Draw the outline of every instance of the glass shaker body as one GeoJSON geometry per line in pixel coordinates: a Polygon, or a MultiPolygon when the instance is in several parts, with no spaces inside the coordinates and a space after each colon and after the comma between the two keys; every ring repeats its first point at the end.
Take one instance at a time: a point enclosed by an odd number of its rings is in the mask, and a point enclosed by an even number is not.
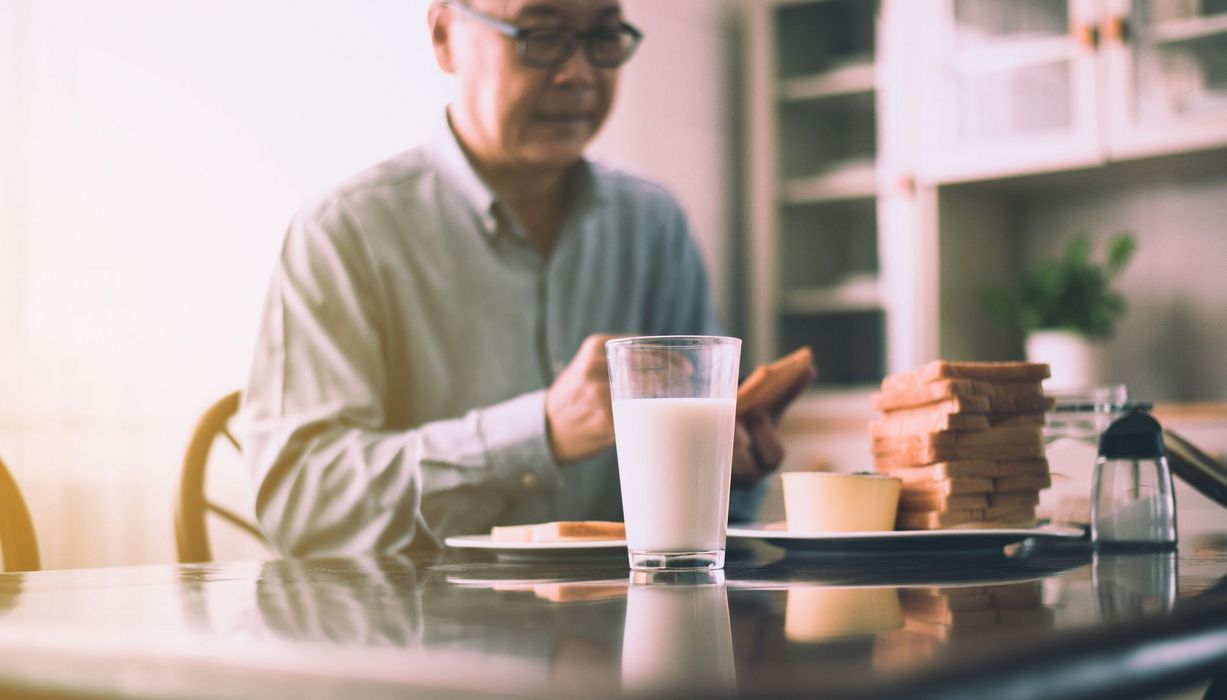
{"type": "Polygon", "coordinates": [[[1101,455],[1096,461],[1092,484],[1091,529],[1092,540],[1099,548],[1164,549],[1174,547],[1177,541],[1175,500],[1171,475],[1165,456],[1137,458],[1106,457],[1101,455]]]}

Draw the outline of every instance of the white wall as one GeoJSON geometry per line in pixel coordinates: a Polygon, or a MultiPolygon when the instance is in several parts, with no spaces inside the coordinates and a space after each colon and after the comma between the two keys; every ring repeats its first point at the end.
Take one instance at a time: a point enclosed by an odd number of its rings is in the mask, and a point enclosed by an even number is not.
{"type": "Polygon", "coordinates": [[[624,69],[620,100],[612,119],[592,149],[593,157],[623,165],[666,184],[682,202],[712,277],[712,287],[726,320],[730,322],[733,282],[727,274],[730,252],[728,244],[737,222],[733,220],[736,199],[743,196],[730,185],[729,143],[732,118],[725,106],[730,100],[726,62],[732,47],[724,29],[737,6],[728,0],[622,0],[627,17],[646,34],[636,57],[624,69]]]}
{"type": "Polygon", "coordinates": [[[1125,383],[1135,399],[1153,401],[1223,401],[1227,394],[1227,278],[1222,266],[1227,259],[1227,178],[1220,166],[1227,162],[1226,153],[1214,170],[1176,173],[1156,168],[1145,181],[1054,190],[1022,207],[1021,230],[1027,259],[1058,256],[1067,238],[1083,230],[1094,236],[1100,256],[1107,238],[1121,231],[1133,231],[1139,244],[1137,254],[1118,282],[1129,306],[1108,346],[1110,380],[1125,383]]]}
{"type": "MultiPolygon", "coordinates": [[[[260,305],[286,221],[309,196],[358,169],[422,140],[438,120],[452,87],[434,66],[425,29],[426,0],[362,0],[348,3],[124,0],[0,0],[0,232],[0,450],[28,495],[46,568],[173,560],[171,498],[181,454],[194,419],[210,401],[245,381],[260,305]]],[[[719,270],[725,192],[720,173],[720,79],[713,64],[721,51],[715,29],[722,2],[664,2],[628,2],[628,15],[643,26],[649,39],[625,75],[623,101],[597,151],[666,182],[689,210],[708,260],[719,270]]]]}
{"type": "Polygon", "coordinates": [[[21,82],[22,74],[20,58],[24,50],[24,0],[0,0],[0,400],[16,391],[18,376],[16,369],[18,340],[15,334],[5,331],[19,325],[23,307],[19,302],[22,283],[20,259],[24,237],[18,234],[22,219],[20,206],[24,199],[20,175],[25,159],[22,147],[20,118],[23,114],[21,82]]]}

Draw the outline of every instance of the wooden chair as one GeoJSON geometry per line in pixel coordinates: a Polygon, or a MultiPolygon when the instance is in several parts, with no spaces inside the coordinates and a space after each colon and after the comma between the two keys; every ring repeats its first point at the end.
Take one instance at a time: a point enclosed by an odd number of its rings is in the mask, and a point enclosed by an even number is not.
{"type": "Polygon", "coordinates": [[[227,441],[236,451],[241,452],[241,446],[229,428],[229,422],[239,409],[240,392],[236,391],[223,397],[207,409],[197,422],[183,460],[175,510],[176,539],[179,561],[184,563],[213,561],[213,556],[207,526],[207,517],[211,513],[262,543],[267,543],[267,539],[256,524],[209,499],[206,493],[206,476],[213,448],[221,438],[227,441]]]}
{"type": "Polygon", "coordinates": [[[32,521],[24,499],[16,482],[12,477],[6,465],[0,459],[0,547],[3,551],[4,571],[35,571],[40,569],[40,562],[37,541],[32,521]]]}

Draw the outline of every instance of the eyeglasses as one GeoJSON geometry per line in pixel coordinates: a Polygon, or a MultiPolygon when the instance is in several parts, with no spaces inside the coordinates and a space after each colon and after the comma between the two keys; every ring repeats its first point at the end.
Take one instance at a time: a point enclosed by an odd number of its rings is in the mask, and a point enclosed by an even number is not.
{"type": "Polygon", "coordinates": [[[525,29],[477,10],[460,1],[445,1],[444,5],[452,7],[516,41],[517,56],[524,65],[534,67],[556,67],[568,61],[582,42],[589,62],[596,68],[611,69],[619,67],[631,57],[644,36],[640,31],[628,23],[620,22],[618,28],[599,28],[581,32],[576,32],[553,28],[525,29]]]}

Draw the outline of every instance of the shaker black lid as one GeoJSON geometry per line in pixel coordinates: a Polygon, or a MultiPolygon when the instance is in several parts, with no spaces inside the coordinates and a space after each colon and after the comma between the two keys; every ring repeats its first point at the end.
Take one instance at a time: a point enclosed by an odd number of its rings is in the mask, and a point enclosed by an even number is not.
{"type": "Polygon", "coordinates": [[[1099,456],[1111,459],[1156,459],[1164,456],[1162,429],[1159,423],[1147,413],[1145,408],[1139,407],[1113,422],[1099,438],[1099,456]]]}

